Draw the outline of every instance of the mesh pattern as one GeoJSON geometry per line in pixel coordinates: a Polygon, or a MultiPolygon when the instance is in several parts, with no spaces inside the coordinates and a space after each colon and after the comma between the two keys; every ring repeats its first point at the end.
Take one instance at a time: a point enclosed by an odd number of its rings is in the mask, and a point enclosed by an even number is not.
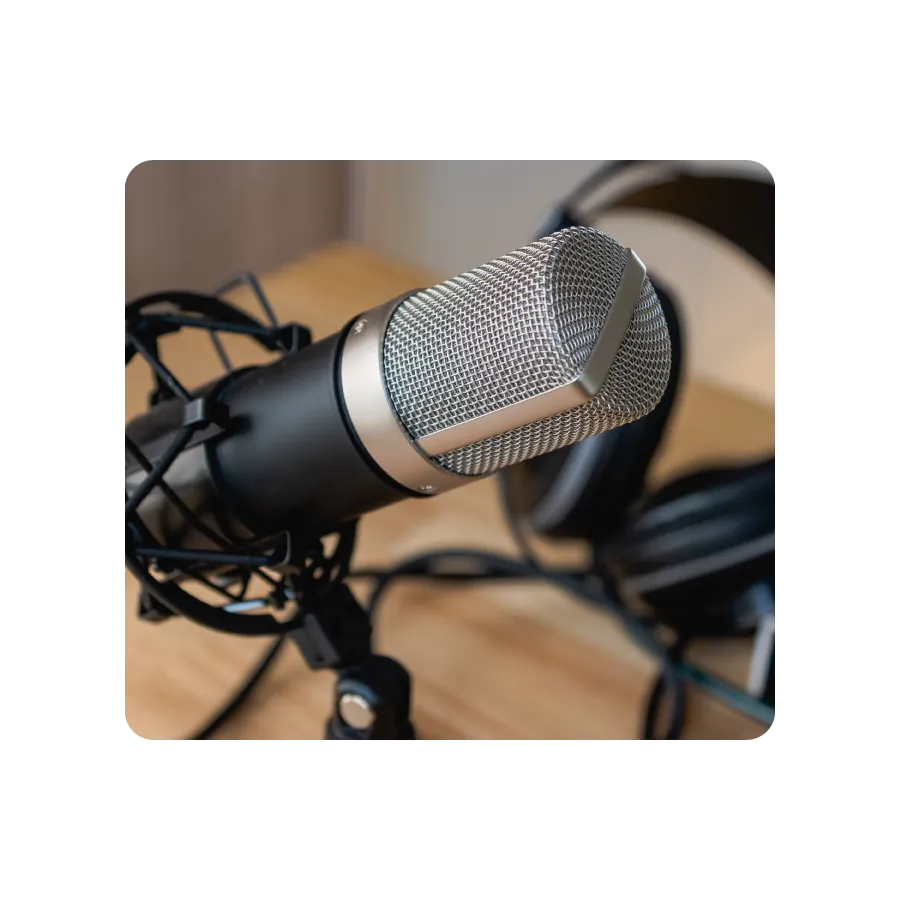
{"type": "MultiPolygon", "coordinates": [[[[614,240],[591,228],[567,229],[403,301],[394,314],[386,331],[384,349],[385,380],[395,411],[414,439],[551,390],[573,380],[584,366],[604,324],[627,259],[627,251],[614,240]]],[[[669,376],[670,344],[662,312],[649,280],[645,282],[641,300],[600,394],[578,407],[435,458],[443,466],[460,474],[480,475],[553,450],[643,416],[660,400],[669,376]]]]}

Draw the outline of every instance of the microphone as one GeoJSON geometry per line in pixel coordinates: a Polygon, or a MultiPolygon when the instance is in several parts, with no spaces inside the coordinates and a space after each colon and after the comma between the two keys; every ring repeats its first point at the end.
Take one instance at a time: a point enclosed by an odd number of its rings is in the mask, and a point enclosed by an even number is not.
{"type": "Polygon", "coordinates": [[[353,319],[341,331],[267,366],[237,371],[195,393],[192,400],[166,399],[127,424],[126,437],[145,459],[141,466],[126,454],[126,495],[137,500],[142,523],[159,544],[194,549],[208,548],[210,528],[234,542],[249,542],[286,529],[316,538],[365,513],[407,498],[426,498],[471,483],[498,470],[646,416],[662,398],[669,377],[671,348],[663,312],[640,258],[612,238],[590,227],[563,230],[432,288],[411,291],[353,319]],[[141,497],[148,462],[157,465],[189,418],[202,412],[205,419],[167,463],[166,490],[158,485],[141,497]],[[206,528],[193,526],[170,499],[173,491],[206,528]]]}

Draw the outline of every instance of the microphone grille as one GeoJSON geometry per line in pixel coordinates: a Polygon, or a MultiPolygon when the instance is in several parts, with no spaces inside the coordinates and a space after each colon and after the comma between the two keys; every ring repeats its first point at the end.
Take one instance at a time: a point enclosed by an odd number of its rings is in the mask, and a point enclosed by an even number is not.
{"type": "MultiPolygon", "coordinates": [[[[414,440],[557,388],[575,379],[584,367],[604,325],[628,259],[628,250],[596,229],[579,227],[564,230],[402,301],[387,326],[384,343],[384,376],[394,410],[414,440]]],[[[572,409],[434,457],[441,466],[463,475],[480,475],[540,455],[634,420],[650,412],[661,399],[668,380],[671,350],[664,316],[652,285],[645,277],[640,300],[601,390],[595,397],[572,409]]]]}

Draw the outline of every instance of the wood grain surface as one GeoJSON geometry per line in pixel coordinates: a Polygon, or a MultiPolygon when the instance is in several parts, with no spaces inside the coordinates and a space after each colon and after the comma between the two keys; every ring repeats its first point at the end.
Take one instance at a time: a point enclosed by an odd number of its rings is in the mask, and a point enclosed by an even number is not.
{"type": "MultiPolygon", "coordinates": [[[[429,582],[397,581],[385,600],[375,636],[378,649],[398,658],[413,673],[413,719],[423,739],[625,739],[638,737],[644,697],[655,672],[653,661],[631,643],[612,620],[551,587],[540,584],[451,586],[429,582]]],[[[126,574],[125,597],[126,684],[125,714],[134,733],[149,739],[184,737],[218,706],[262,653],[269,639],[226,636],[177,619],[156,626],[136,619],[136,583],[126,574]]],[[[386,261],[359,247],[338,244],[261,279],[279,318],[307,323],[320,338],[340,328],[352,316],[409,289],[434,283],[429,274],[386,261]]],[[[493,482],[491,478],[428,501],[410,500],[370,515],[360,523],[355,566],[384,568],[411,554],[453,545],[512,553],[493,482]]],[[[654,482],[699,464],[764,452],[774,446],[774,411],[697,381],[686,384],[667,440],[651,473],[654,482]]],[[[218,736],[227,739],[320,739],[329,713],[333,674],[309,671],[291,646],[284,651],[250,703],[218,736]]],[[[753,738],[766,730],[692,689],[690,693],[685,738],[753,738]]],[[[162,340],[164,357],[189,386],[205,382],[221,371],[205,334],[183,333],[162,340]]],[[[745,679],[750,648],[746,640],[701,641],[689,657],[738,682],[745,679]]],[[[126,420],[144,409],[151,381],[144,365],[135,361],[126,372],[126,420]]],[[[575,542],[563,546],[542,541],[537,546],[549,562],[578,561],[584,550],[575,542]]],[[[265,355],[240,338],[225,342],[237,365],[263,360],[265,355]]],[[[250,310],[253,303],[238,292],[230,299],[250,310]]]]}

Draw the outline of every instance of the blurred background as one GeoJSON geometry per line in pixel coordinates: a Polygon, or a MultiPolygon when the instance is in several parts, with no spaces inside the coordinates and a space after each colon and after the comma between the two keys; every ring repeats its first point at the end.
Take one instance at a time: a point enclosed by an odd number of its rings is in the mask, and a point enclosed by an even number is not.
{"type": "MultiPolygon", "coordinates": [[[[134,167],[126,182],[126,302],[156,290],[181,289],[209,292],[240,271],[257,273],[280,319],[308,324],[322,338],[359,312],[413,287],[436,283],[524,245],[544,233],[548,216],[569,192],[605,163],[595,161],[148,161],[134,167]]],[[[616,626],[591,610],[578,609],[547,587],[466,589],[402,585],[383,623],[388,647],[414,674],[417,720],[426,738],[637,737],[656,669],[616,626]],[[422,598],[453,594],[452,604],[422,604],[422,598]]],[[[652,483],[719,460],[747,461],[774,448],[774,310],[772,276],[724,239],[685,219],[656,211],[622,208],[590,222],[636,251],[678,301],[685,347],[685,381],[665,444],[653,468],[652,483]]],[[[259,641],[207,632],[180,621],[154,627],[137,621],[129,601],[126,620],[126,715],[131,728],[144,737],[181,737],[225,697],[260,650],[259,641]]],[[[407,502],[364,518],[357,555],[362,565],[385,567],[414,552],[460,543],[505,552],[514,549],[492,488],[482,483],[426,502],[432,512],[424,518],[407,502]]],[[[334,676],[309,672],[294,654],[279,663],[256,704],[221,731],[224,738],[319,737],[334,676]]],[[[753,664],[753,641],[748,635],[695,641],[698,662],[738,686],[746,686],[753,664]]],[[[685,737],[755,737],[766,729],[699,695],[690,706],[685,737]]],[[[201,356],[178,334],[170,364],[194,366],[192,384],[216,377],[214,355],[201,356]]],[[[763,181],[771,177],[762,165],[748,161],[698,161],[679,164],[684,171],[721,171],[763,181]]],[[[128,369],[126,419],[143,409],[151,382],[128,369]]],[[[578,559],[583,547],[537,540],[548,559],[578,559]]],[[[249,299],[239,291],[233,301],[248,308],[249,299]]]]}
{"type": "MultiPolygon", "coordinates": [[[[149,161],[136,166],[126,182],[126,300],[163,288],[210,289],[238,271],[268,272],[333,242],[348,240],[369,247],[386,257],[433,272],[439,278],[452,277],[532,240],[556,203],[603,161],[354,161],[149,161]]],[[[628,210],[605,215],[596,225],[625,244],[637,248],[652,272],[659,273],[679,296],[689,342],[687,357],[693,372],[766,403],[774,403],[774,311],[769,278],[725,241],[689,222],[655,212],[628,210]]],[[[768,172],[757,162],[704,161],[695,166],[767,178],[768,172]]]]}

